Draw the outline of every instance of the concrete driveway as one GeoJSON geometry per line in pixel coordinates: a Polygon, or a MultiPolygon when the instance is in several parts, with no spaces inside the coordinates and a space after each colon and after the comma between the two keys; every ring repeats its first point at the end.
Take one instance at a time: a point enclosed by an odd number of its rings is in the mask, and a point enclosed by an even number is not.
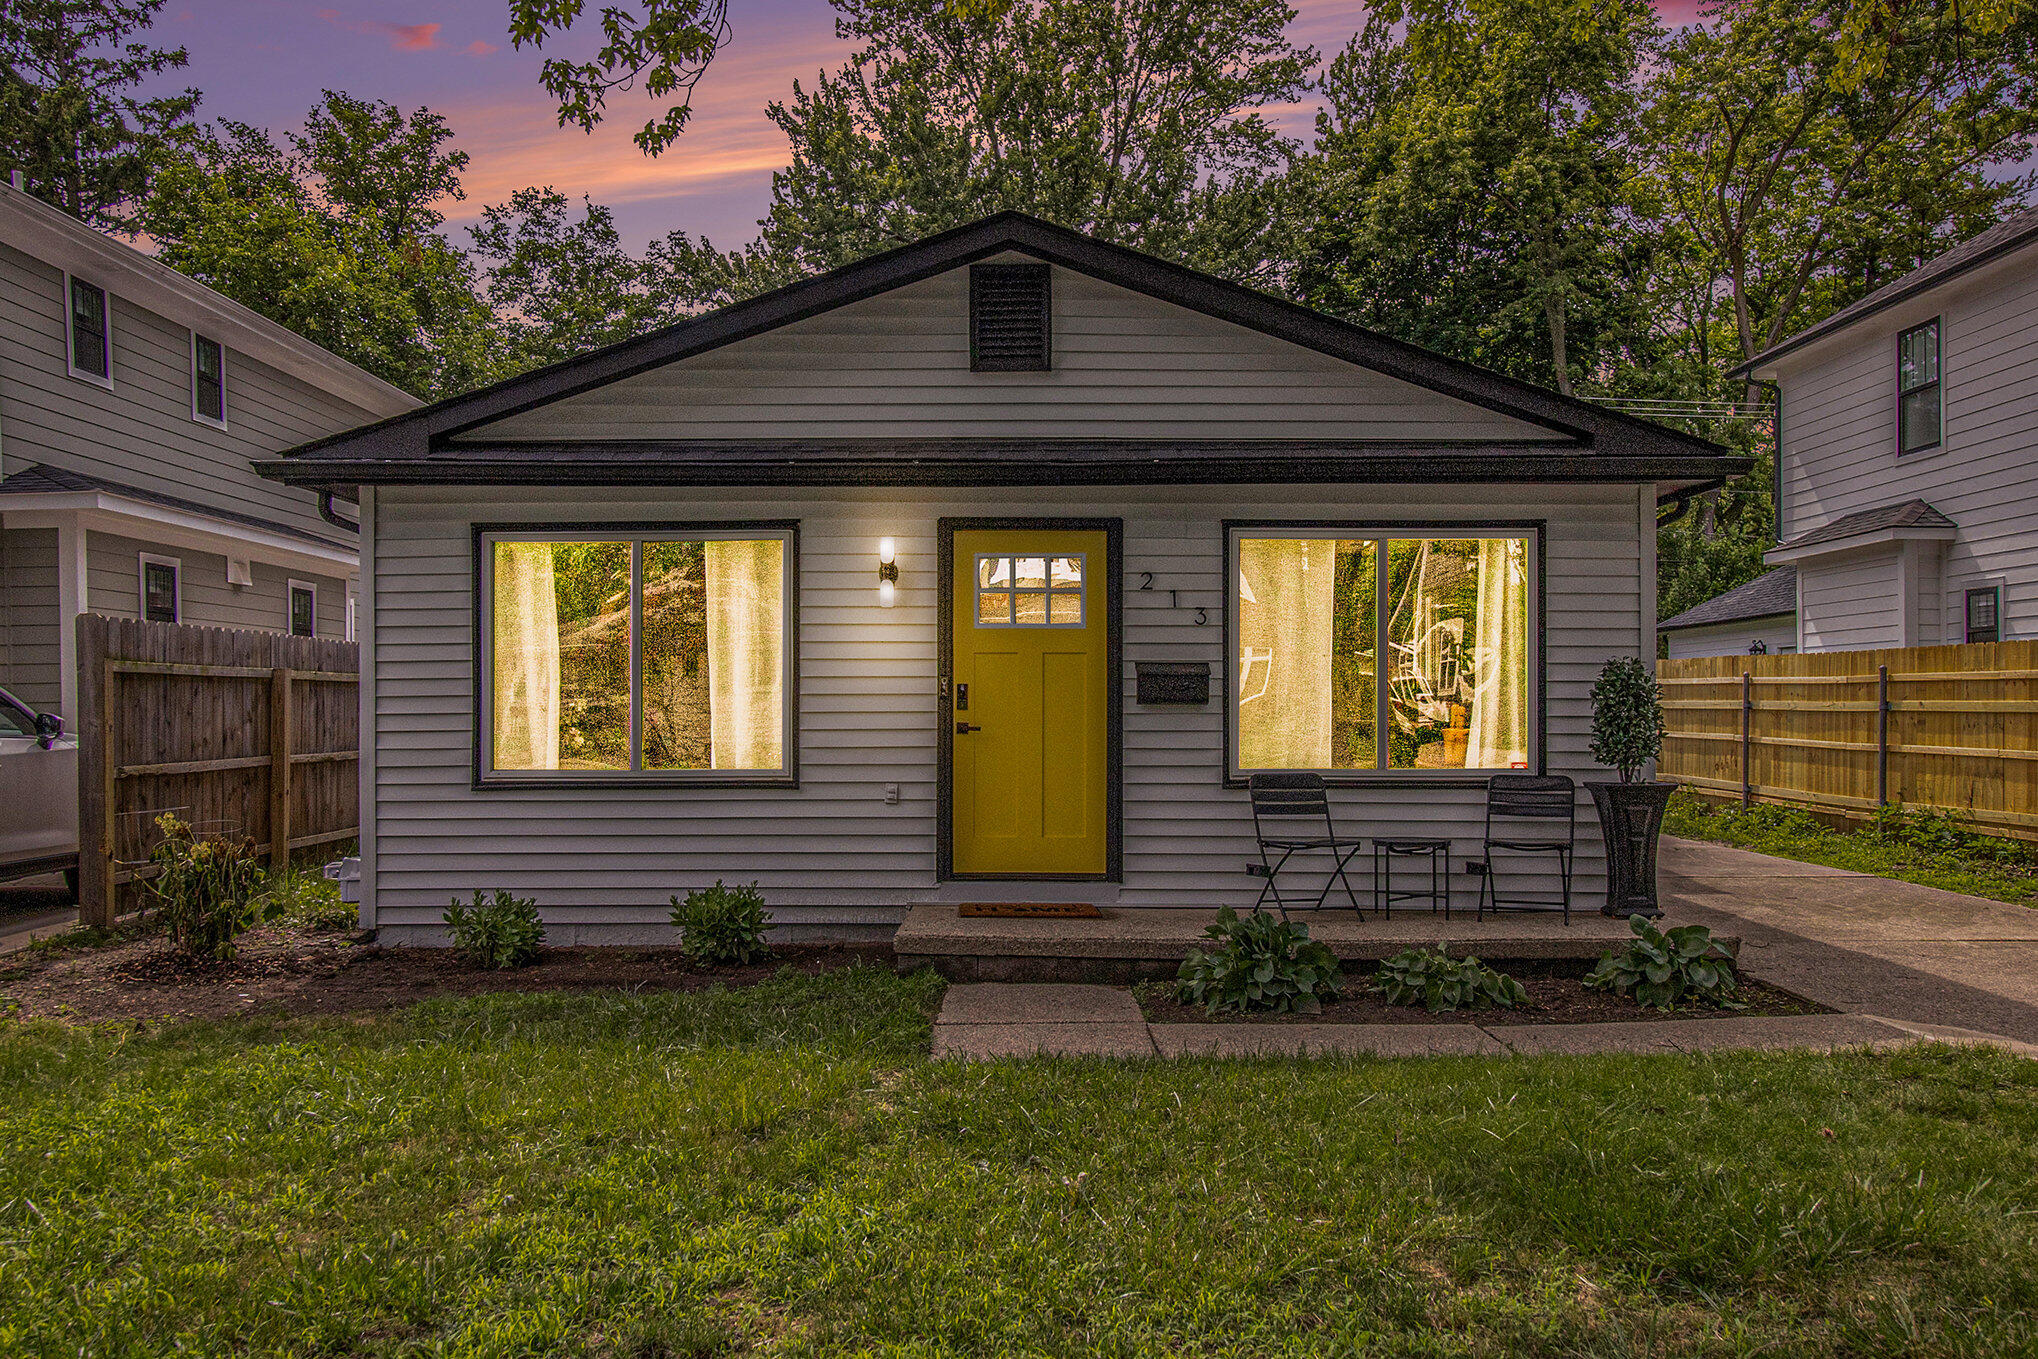
{"type": "Polygon", "coordinates": [[[1700,923],[1743,937],[1742,965],[1765,980],[1844,1011],[1872,1013],[1913,1022],[1973,1028],[2038,1043],[2038,910],[1735,849],[1666,837],[1662,842],[1659,883],[1669,924],[1700,923]]]}

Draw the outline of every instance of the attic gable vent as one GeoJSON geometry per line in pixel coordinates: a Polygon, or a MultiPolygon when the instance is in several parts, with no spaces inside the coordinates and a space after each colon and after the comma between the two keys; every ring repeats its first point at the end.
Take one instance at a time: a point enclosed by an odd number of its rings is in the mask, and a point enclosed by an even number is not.
{"type": "Polygon", "coordinates": [[[1051,322],[1050,267],[1045,264],[978,264],[970,269],[971,364],[973,371],[1045,371],[1051,368],[1051,322]]]}

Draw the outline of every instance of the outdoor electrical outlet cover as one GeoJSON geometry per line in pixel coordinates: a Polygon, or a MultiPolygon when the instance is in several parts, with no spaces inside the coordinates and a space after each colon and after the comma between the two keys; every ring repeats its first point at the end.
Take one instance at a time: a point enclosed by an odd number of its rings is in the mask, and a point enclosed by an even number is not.
{"type": "Polygon", "coordinates": [[[886,805],[899,805],[901,798],[900,785],[896,783],[885,784],[884,799],[886,805]]]}

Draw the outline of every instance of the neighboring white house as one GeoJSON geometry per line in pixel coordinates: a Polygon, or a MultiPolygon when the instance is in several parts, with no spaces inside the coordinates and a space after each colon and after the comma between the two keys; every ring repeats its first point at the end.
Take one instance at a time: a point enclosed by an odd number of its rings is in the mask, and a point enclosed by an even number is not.
{"type": "Polygon", "coordinates": [[[148,256],[7,185],[0,184],[0,503],[0,684],[34,707],[75,720],[74,617],[86,613],[346,637],[359,554],[351,517],[322,515],[320,496],[256,477],[250,459],[419,404],[405,393],[148,256]]]}
{"type": "MultiPolygon", "coordinates": [[[[364,516],[363,917],[391,942],[437,942],[448,899],[488,887],[535,895],[558,942],[665,938],[670,896],[720,880],[759,884],[779,922],[795,926],[882,926],[918,902],[1068,900],[1132,907],[1250,904],[1258,889],[1246,777],[1257,770],[1321,770],[1348,834],[1454,836],[1453,869],[1478,854],[1485,783],[1497,771],[1606,776],[1589,756],[1591,686],[1608,657],[1655,656],[1654,553],[1658,502],[1748,467],[1718,446],[1458,363],[1222,281],[1016,214],[1004,214],[260,465],[283,483],[359,496],[364,516]]],[[[1603,896],[1603,846],[1581,789],[1576,904],[1590,910],[1603,896]]]]}
{"type": "Polygon", "coordinates": [[[1806,652],[2018,639],[2038,636],[2038,210],[2027,210],[1752,359],[1736,373],[1776,384],[1779,395],[1779,545],[1765,554],[1768,563],[1796,567],[1795,640],[1806,652]]]}
{"type": "Polygon", "coordinates": [[[1669,659],[1736,654],[1787,654],[1797,651],[1796,608],[1797,572],[1789,565],[1774,568],[1755,579],[1658,623],[1669,659]]]}

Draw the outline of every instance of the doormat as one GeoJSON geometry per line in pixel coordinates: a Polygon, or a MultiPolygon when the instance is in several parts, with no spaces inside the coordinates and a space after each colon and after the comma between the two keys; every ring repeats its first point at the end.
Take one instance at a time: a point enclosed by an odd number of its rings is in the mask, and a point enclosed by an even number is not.
{"type": "Polygon", "coordinates": [[[1040,918],[1095,919],[1102,917],[1102,912],[1094,905],[1083,903],[962,903],[957,910],[960,918],[1040,918]]]}

